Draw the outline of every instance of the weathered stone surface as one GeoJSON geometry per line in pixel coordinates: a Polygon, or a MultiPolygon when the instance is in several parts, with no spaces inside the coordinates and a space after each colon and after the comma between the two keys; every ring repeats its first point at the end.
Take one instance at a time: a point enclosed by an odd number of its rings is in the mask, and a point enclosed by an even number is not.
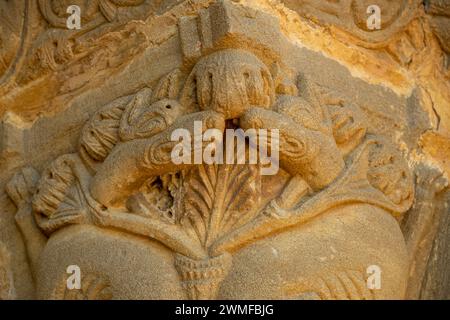
{"type": "MultiPolygon", "coordinates": [[[[0,18],[11,12],[20,12],[21,18],[0,19],[0,299],[436,299],[449,298],[448,176],[450,172],[450,75],[447,67],[448,1],[320,0],[291,1],[247,0],[165,0],[23,1],[0,3],[0,18]],[[224,145],[213,145],[206,138],[196,146],[197,136],[232,129],[270,131],[269,149],[277,154],[275,174],[266,175],[264,163],[175,163],[173,154],[180,142],[172,137],[180,129],[191,137],[189,159],[209,148],[214,157],[232,138],[219,136],[224,145]],[[81,30],[66,29],[66,7],[74,3],[81,8],[81,30]],[[382,8],[381,30],[367,29],[367,6],[375,4],[382,8]],[[68,288],[68,266],[77,266],[81,272],[80,288],[68,288]],[[371,270],[381,270],[381,287],[373,287],[371,270]]],[[[265,148],[248,137],[244,150],[232,147],[232,156],[244,157],[265,148]]]]}

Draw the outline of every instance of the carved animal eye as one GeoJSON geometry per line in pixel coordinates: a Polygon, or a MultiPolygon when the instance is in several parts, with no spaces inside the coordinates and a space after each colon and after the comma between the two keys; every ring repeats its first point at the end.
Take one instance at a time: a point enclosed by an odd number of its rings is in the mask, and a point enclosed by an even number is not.
{"type": "Polygon", "coordinates": [[[167,106],[166,104],[166,109],[171,109],[172,107],[169,103],[167,106]]]}

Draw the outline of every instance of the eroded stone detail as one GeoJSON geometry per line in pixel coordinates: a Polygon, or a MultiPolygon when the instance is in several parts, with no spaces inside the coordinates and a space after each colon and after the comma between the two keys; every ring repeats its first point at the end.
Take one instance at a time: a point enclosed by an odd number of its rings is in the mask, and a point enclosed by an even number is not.
{"type": "Polygon", "coordinates": [[[388,141],[366,135],[363,121],[355,122],[355,108],[345,103],[330,106],[314,105],[301,97],[291,96],[276,96],[271,73],[253,54],[237,50],[223,50],[202,58],[193,69],[180,94],[182,103],[164,98],[155,102],[150,89],[144,89],[131,98],[122,98],[99,110],[85,126],[81,134],[80,153],[60,156],[45,169],[33,195],[32,205],[39,227],[48,234],[71,224],[92,224],[105,228],[113,227],[160,241],[178,254],[176,265],[190,298],[216,298],[219,284],[227,275],[231,261],[230,253],[243,246],[282,230],[302,224],[337,206],[353,203],[366,203],[394,214],[401,214],[409,208],[414,196],[409,168],[388,141]],[[223,130],[227,119],[239,119],[239,126],[245,129],[280,129],[280,165],[291,177],[280,194],[265,206],[261,200],[261,176],[253,165],[198,165],[182,168],[171,163],[170,153],[175,143],[168,138],[175,128],[192,128],[195,119],[202,120],[207,127],[223,130]]]}
{"type": "Polygon", "coordinates": [[[301,1],[289,0],[282,0],[288,7],[298,11],[300,14],[311,17],[318,17],[321,23],[336,25],[358,39],[367,46],[381,46],[388,41],[395,35],[400,32],[416,17],[418,8],[422,2],[419,0],[405,0],[393,2],[384,0],[374,2],[366,1],[340,0],[341,1],[326,0],[322,1],[312,0],[301,1]],[[367,26],[367,8],[374,4],[378,5],[382,13],[381,25],[379,30],[369,30],[367,26]]]}
{"type": "Polygon", "coordinates": [[[68,289],[66,275],[54,292],[50,299],[55,300],[111,300],[113,297],[110,286],[109,280],[105,276],[101,276],[90,273],[83,276],[81,280],[81,289],[68,289]]]}
{"type": "Polygon", "coordinates": [[[10,254],[4,245],[0,242],[0,300],[11,300],[16,298],[16,294],[14,285],[14,281],[12,273],[12,270],[10,262],[10,254]]]}
{"type": "MultiPolygon", "coordinates": [[[[197,15],[180,18],[170,46],[178,45],[180,64],[106,103],[98,104],[79,130],[77,142],[71,150],[48,160],[42,171],[28,165],[16,171],[4,189],[16,207],[15,219],[24,240],[39,297],[57,299],[93,299],[132,298],[134,292],[122,280],[127,277],[147,277],[149,284],[137,287],[143,297],[205,299],[245,297],[253,298],[332,299],[354,299],[405,298],[408,285],[409,267],[421,238],[426,204],[445,188],[444,178],[430,177],[435,186],[429,195],[422,182],[416,195],[413,175],[404,150],[400,151],[394,137],[385,137],[369,129],[370,117],[361,104],[326,86],[303,79],[293,63],[281,58],[280,52],[287,44],[276,19],[264,12],[228,1],[216,1],[198,10],[197,15]],[[185,129],[194,136],[196,120],[202,122],[202,134],[208,129],[223,131],[228,128],[279,130],[279,172],[273,176],[261,176],[259,164],[175,164],[170,155],[177,142],[170,138],[175,129],[185,129]],[[66,257],[89,264],[89,270],[83,274],[81,290],[66,289],[66,257]],[[370,265],[380,265],[387,277],[378,291],[368,289],[366,268],[370,265]],[[97,241],[110,248],[121,247],[112,253],[112,266],[100,261],[103,247],[97,241]],[[399,224],[416,199],[415,204],[402,231],[399,224]],[[129,267],[117,263],[128,254],[132,255],[129,267]],[[143,258],[151,264],[152,271],[140,264],[143,258]],[[259,289],[251,282],[268,279],[259,289]],[[148,252],[144,258],[136,254],[142,247],[148,252]],[[87,246],[92,250],[87,255],[78,249],[87,246]],[[163,278],[158,272],[167,271],[163,278]]],[[[404,1],[393,8],[383,36],[366,33],[355,13],[362,10],[355,1],[307,1],[301,8],[307,15],[319,11],[326,17],[364,42],[373,42],[382,47],[390,45],[391,36],[402,32],[414,17],[408,15],[409,10],[417,12],[417,1],[404,1]],[[357,29],[342,24],[341,15],[351,17],[357,29]]],[[[141,6],[145,1],[98,0],[87,6],[86,23],[109,23],[115,21],[120,6],[141,6]]],[[[67,63],[69,37],[57,43],[54,56],[54,40],[47,32],[37,58],[54,72],[67,63]],[[47,41],[51,42],[51,51],[45,49],[47,41]]],[[[39,9],[52,28],[61,27],[62,11],[54,2],[39,1],[39,9]]],[[[13,297],[13,280],[8,288],[0,287],[1,297],[13,297]]],[[[145,27],[139,27],[137,33],[143,36],[143,48],[148,45],[145,27]]],[[[73,92],[89,83],[82,80],[64,92],[73,92]]],[[[0,264],[0,273],[7,275],[8,269],[0,264]]],[[[142,58],[140,68],[147,68],[142,58]]],[[[202,141],[203,148],[210,142],[202,141]]]]}

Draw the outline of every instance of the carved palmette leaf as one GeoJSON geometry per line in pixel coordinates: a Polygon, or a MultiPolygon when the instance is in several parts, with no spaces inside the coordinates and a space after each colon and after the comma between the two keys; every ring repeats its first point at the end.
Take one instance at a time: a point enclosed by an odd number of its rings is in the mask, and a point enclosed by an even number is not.
{"type": "Polygon", "coordinates": [[[179,69],[175,69],[160,79],[153,93],[152,102],[154,102],[163,99],[177,99],[179,94],[181,82],[180,80],[181,76],[181,72],[179,69]]]}
{"type": "Polygon", "coordinates": [[[80,187],[75,185],[70,187],[62,202],[58,204],[57,208],[51,216],[47,217],[38,212],[35,213],[35,217],[38,225],[44,232],[49,234],[66,225],[82,223],[87,221],[87,205],[80,187]]]}
{"type": "Polygon", "coordinates": [[[204,247],[208,248],[217,239],[251,219],[257,211],[260,200],[261,179],[259,167],[255,165],[216,165],[200,165],[187,172],[184,178],[183,189],[183,208],[184,213],[182,222],[197,236],[204,247]]]}

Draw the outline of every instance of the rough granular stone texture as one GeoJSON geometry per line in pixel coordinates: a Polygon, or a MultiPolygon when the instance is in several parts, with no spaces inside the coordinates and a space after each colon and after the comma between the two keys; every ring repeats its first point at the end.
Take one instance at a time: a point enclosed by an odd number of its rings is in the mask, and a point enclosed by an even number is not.
{"type": "Polygon", "coordinates": [[[0,299],[450,299],[449,262],[450,86],[449,56],[450,0],[349,1],[307,0],[156,0],[37,1],[0,1],[0,299]],[[68,28],[78,18],[66,12],[70,4],[80,8],[80,29],[68,28]],[[380,18],[380,27],[373,30],[368,22],[380,18]],[[226,135],[247,133],[246,139],[226,135]],[[228,155],[236,161],[220,161],[228,155]]]}

